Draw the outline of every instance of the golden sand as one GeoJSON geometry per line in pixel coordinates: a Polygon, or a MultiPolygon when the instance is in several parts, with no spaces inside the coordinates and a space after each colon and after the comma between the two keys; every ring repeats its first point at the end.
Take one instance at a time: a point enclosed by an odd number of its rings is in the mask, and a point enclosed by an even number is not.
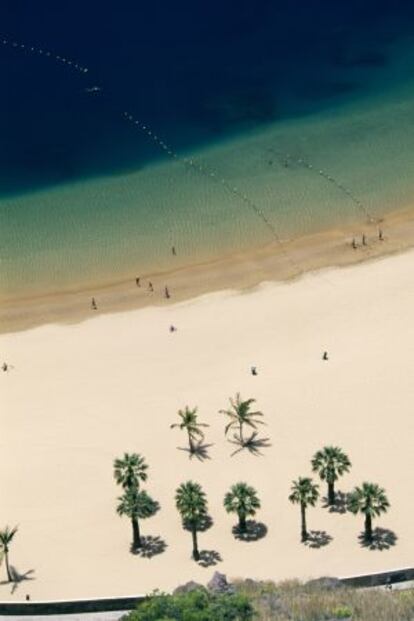
{"type": "MultiPolygon", "coordinates": [[[[188,580],[207,581],[215,568],[229,575],[262,579],[305,578],[323,575],[342,576],[409,566],[414,556],[412,474],[414,470],[413,434],[414,430],[412,363],[414,356],[413,251],[361,265],[315,272],[289,283],[265,283],[246,294],[224,291],[161,306],[95,316],[75,325],[48,325],[0,336],[1,357],[14,367],[0,376],[2,445],[0,453],[1,525],[20,525],[10,553],[11,564],[25,577],[12,594],[10,585],[0,584],[1,599],[63,598],[146,593],[156,588],[168,590],[188,580]],[[310,474],[310,459],[316,450],[329,443],[343,447],[354,465],[337,485],[343,493],[367,479],[385,487],[391,503],[390,511],[376,521],[390,547],[381,551],[362,548],[358,540],[364,520],[350,514],[331,513],[321,505],[308,511],[308,526],[325,545],[316,549],[299,543],[299,509],[287,501],[292,479],[310,474]],[[114,511],[120,491],[113,481],[112,462],[125,451],[143,453],[150,467],[146,488],[162,507],[156,516],[142,523],[143,535],[156,538],[165,551],[148,558],[130,554],[130,523],[114,511]],[[218,412],[238,390],[244,398],[255,397],[268,425],[261,432],[272,444],[259,457],[243,452],[231,457],[233,447],[224,439],[224,417],[218,412]],[[183,529],[173,501],[176,487],[186,479],[198,480],[206,492],[214,525],[199,537],[200,547],[216,565],[205,568],[191,561],[191,535],[183,529]],[[267,535],[255,542],[238,542],[231,533],[235,519],[223,511],[223,497],[230,485],[242,479],[256,487],[263,505],[256,519],[267,527],[267,535]],[[179,408],[198,405],[201,420],[211,426],[206,430],[209,458],[202,462],[188,459],[183,435],[169,428],[179,408]],[[250,365],[257,366],[258,376],[250,374],[250,365]],[[322,351],[328,350],[329,361],[322,361],[322,351]]],[[[384,247],[397,251],[396,231],[400,229],[402,240],[412,221],[393,225],[393,236],[353,252],[342,235],[328,238],[339,263],[375,256],[384,247]]],[[[233,267],[246,288],[269,276],[276,262],[269,248],[253,270],[246,258],[233,267]]],[[[192,297],[187,272],[167,279],[175,299],[192,297]]],[[[200,281],[205,268],[193,268],[201,291],[223,287],[219,274],[224,263],[214,266],[217,280],[200,281]]],[[[119,285],[128,306],[133,294],[146,300],[145,292],[136,292],[133,286],[119,285]]],[[[100,307],[115,294],[113,289],[96,295],[100,307]]],[[[154,280],[157,293],[164,280],[154,280]]],[[[72,304],[80,306],[80,297],[75,295],[72,304]]],[[[164,301],[154,295],[150,303],[164,301]]],[[[322,255],[315,251],[314,265],[322,255]]]]}

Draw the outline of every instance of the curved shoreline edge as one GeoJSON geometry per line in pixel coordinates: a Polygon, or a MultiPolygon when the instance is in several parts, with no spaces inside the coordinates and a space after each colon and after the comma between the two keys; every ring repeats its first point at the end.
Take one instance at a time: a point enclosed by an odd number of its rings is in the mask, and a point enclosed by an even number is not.
{"type": "MultiPolygon", "coordinates": [[[[148,595],[129,595],[120,597],[84,598],[73,600],[41,600],[32,602],[0,601],[0,615],[40,615],[84,613],[118,611],[128,611],[133,609],[138,603],[147,599],[148,595]]],[[[414,567],[353,576],[338,579],[346,586],[361,588],[377,587],[412,581],[414,580],[414,567]]]]}
{"type": "Polygon", "coordinates": [[[50,323],[73,324],[91,317],[90,299],[95,296],[98,306],[96,314],[117,312],[186,301],[208,293],[226,290],[247,291],[267,281],[280,282],[292,280],[310,272],[317,272],[325,268],[347,266],[402,252],[414,246],[414,208],[410,207],[387,214],[380,223],[369,222],[317,233],[280,243],[271,243],[266,246],[207,262],[173,269],[168,272],[140,274],[141,285],[138,289],[135,283],[135,273],[130,278],[106,283],[97,283],[86,288],[74,288],[69,291],[55,292],[28,297],[8,297],[0,294],[0,334],[20,331],[50,323]],[[367,236],[367,246],[361,244],[362,232],[367,236]],[[378,238],[379,226],[383,232],[384,240],[378,238]],[[148,282],[153,283],[154,293],[148,290],[148,282]],[[355,237],[358,247],[353,250],[352,241],[355,237]],[[170,293],[170,299],[165,298],[166,285],[170,293]]]}

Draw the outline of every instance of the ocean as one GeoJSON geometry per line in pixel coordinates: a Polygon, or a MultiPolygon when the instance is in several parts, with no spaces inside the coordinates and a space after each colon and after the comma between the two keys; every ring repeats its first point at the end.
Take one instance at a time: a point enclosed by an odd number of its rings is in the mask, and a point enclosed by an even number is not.
{"type": "Polygon", "coordinates": [[[323,1],[189,2],[70,2],[7,0],[0,7],[0,71],[3,87],[0,107],[0,274],[3,299],[60,291],[171,268],[171,247],[177,248],[176,267],[350,222],[357,223],[409,204],[413,194],[414,8],[411,2],[360,1],[334,2],[323,1]]]}

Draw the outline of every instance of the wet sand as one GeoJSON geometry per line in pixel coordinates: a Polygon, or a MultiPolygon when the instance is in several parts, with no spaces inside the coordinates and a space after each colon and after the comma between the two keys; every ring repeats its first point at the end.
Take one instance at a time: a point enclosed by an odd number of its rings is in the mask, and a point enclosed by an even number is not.
{"type": "Polygon", "coordinates": [[[207,293],[229,289],[247,291],[266,281],[288,281],[311,271],[333,266],[344,266],[407,250],[414,244],[414,209],[410,207],[387,214],[380,222],[365,222],[280,242],[274,241],[266,246],[223,257],[213,261],[196,264],[178,269],[174,268],[175,257],[171,254],[171,271],[132,274],[128,280],[95,283],[89,287],[58,291],[51,294],[22,298],[7,298],[0,293],[0,333],[22,330],[47,323],[69,324],[85,320],[93,314],[107,313],[175,303],[207,293]],[[366,233],[367,245],[362,246],[362,233],[366,233]],[[96,300],[97,310],[91,308],[92,296],[96,300]],[[378,230],[383,230],[383,242],[378,239],[378,230]],[[352,249],[352,241],[355,237],[358,248],[352,249]],[[164,297],[166,285],[171,298],[164,297]],[[140,287],[136,286],[135,279],[140,276],[140,287]],[[149,291],[149,281],[153,284],[154,292],[149,291]]]}

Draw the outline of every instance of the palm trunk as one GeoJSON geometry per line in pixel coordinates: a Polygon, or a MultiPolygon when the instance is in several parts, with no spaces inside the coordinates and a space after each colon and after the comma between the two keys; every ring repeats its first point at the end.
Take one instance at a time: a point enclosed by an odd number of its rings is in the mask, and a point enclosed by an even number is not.
{"type": "Polygon", "coordinates": [[[193,441],[190,433],[188,433],[189,447],[191,455],[192,453],[193,455],[195,451],[193,441]]]}
{"type": "Polygon", "coordinates": [[[193,549],[192,554],[194,560],[197,561],[199,560],[200,556],[198,548],[197,533],[197,529],[193,526],[191,530],[192,536],[193,549]]]}
{"type": "Polygon", "coordinates": [[[141,548],[142,544],[141,539],[139,525],[138,519],[136,518],[132,518],[131,520],[133,532],[133,549],[137,549],[141,548]]]}
{"type": "Polygon", "coordinates": [[[243,424],[241,421],[239,424],[239,429],[240,439],[241,445],[244,445],[243,428],[243,424]]]}
{"type": "Polygon", "coordinates": [[[243,533],[246,532],[247,528],[246,521],[246,515],[242,513],[240,513],[238,514],[239,520],[239,526],[238,524],[239,531],[243,533]]]}
{"type": "Polygon", "coordinates": [[[304,542],[307,540],[308,536],[306,524],[306,507],[302,502],[301,507],[301,541],[304,542]]]}
{"type": "Polygon", "coordinates": [[[12,575],[11,575],[9,563],[8,558],[8,551],[6,550],[4,551],[4,555],[6,570],[8,582],[12,582],[12,575]]]}
{"type": "Polygon", "coordinates": [[[335,504],[335,499],[334,482],[328,482],[328,505],[330,506],[335,504]]]}
{"type": "Polygon", "coordinates": [[[371,517],[368,513],[365,517],[365,539],[369,542],[371,542],[373,537],[372,528],[372,519],[371,517]]]}

